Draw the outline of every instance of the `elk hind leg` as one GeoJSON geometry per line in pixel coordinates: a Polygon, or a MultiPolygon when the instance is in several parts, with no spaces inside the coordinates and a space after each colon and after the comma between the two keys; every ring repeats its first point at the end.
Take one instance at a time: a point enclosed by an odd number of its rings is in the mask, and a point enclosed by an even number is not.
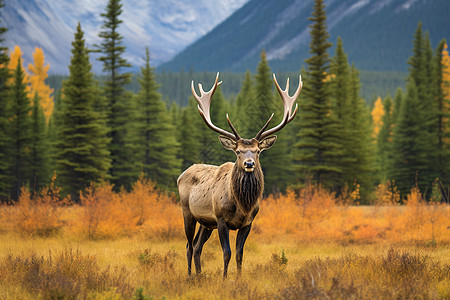
{"type": "Polygon", "coordinates": [[[238,277],[241,273],[242,267],[243,253],[244,245],[247,238],[250,232],[251,228],[251,224],[248,225],[240,229],[239,230],[236,239],[236,258],[238,277]]]}
{"type": "Polygon", "coordinates": [[[203,247],[205,243],[209,238],[211,236],[212,230],[209,229],[201,225],[200,226],[198,232],[194,240],[194,261],[196,269],[197,274],[201,273],[201,262],[200,260],[203,247]]]}
{"type": "Polygon", "coordinates": [[[185,232],[187,239],[187,254],[188,270],[188,274],[191,275],[191,268],[193,252],[193,243],[195,232],[196,227],[196,223],[197,223],[194,217],[188,211],[184,210],[183,209],[184,224],[185,228],[185,232]]]}

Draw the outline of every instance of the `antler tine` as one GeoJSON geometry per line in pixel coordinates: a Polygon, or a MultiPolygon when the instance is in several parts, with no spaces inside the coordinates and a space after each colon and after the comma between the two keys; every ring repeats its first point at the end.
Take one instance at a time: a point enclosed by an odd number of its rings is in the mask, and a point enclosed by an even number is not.
{"type": "Polygon", "coordinates": [[[210,113],[210,109],[211,99],[216,89],[222,82],[218,82],[219,73],[217,73],[215,81],[212,87],[208,92],[204,92],[202,84],[198,84],[200,92],[200,97],[196,92],[194,86],[194,80],[191,81],[191,90],[194,97],[198,103],[198,109],[200,114],[208,127],[217,132],[234,140],[239,140],[240,138],[236,131],[229,120],[228,121],[232,130],[235,133],[233,134],[214,125],[211,120],[210,113]]]}
{"type": "Polygon", "coordinates": [[[241,139],[241,138],[238,133],[237,131],[232,124],[229,118],[229,116],[230,115],[226,114],[226,117],[229,125],[234,134],[238,140],[241,139]]]}
{"type": "MultiPolygon", "coordinates": [[[[281,123],[267,131],[263,132],[269,123],[267,122],[266,124],[258,133],[255,138],[261,140],[270,135],[280,130],[288,123],[292,121],[296,114],[298,109],[298,105],[297,103],[295,109],[296,110],[292,111],[292,107],[294,103],[298,97],[302,88],[302,84],[301,75],[299,77],[299,84],[297,89],[293,96],[289,96],[289,78],[287,79],[285,91],[280,87],[277,81],[275,73],[273,74],[273,78],[277,89],[282,99],[284,107],[283,119],[282,119],[281,123]]],[[[268,120],[270,121],[272,117],[268,120]]]]}
{"type": "Polygon", "coordinates": [[[271,115],[266,123],[260,130],[255,137],[256,140],[260,140],[261,135],[263,132],[268,126],[274,115],[274,113],[271,114],[273,115],[271,115]]]}

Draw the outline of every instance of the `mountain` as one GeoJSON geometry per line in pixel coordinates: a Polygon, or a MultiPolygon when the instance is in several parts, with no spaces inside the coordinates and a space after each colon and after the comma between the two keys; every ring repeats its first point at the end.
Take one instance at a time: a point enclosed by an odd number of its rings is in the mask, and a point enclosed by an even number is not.
{"type": "MultiPolygon", "coordinates": [[[[260,52],[265,49],[271,68],[277,71],[299,71],[305,59],[309,57],[309,26],[312,22],[307,19],[311,16],[314,0],[251,0],[211,31],[170,60],[158,67],[162,70],[227,71],[236,71],[255,70],[259,59],[260,52]]],[[[331,42],[335,43],[339,35],[342,39],[350,62],[354,62],[359,69],[377,71],[407,71],[407,58],[411,56],[413,35],[420,20],[423,24],[423,29],[429,31],[432,45],[434,48],[442,38],[450,39],[450,0],[440,0],[326,0],[327,22],[331,42]]],[[[332,48],[330,54],[335,53],[332,48]]]]}
{"type": "MultiPolygon", "coordinates": [[[[120,32],[124,38],[123,43],[127,47],[126,58],[136,69],[143,64],[143,58],[145,54],[145,47],[149,47],[153,66],[168,60],[187,46],[208,32],[225,19],[249,0],[196,0],[192,1],[174,0],[122,0],[123,12],[121,16],[123,22],[120,27],[120,32]]],[[[0,12],[2,21],[1,25],[9,29],[6,36],[6,44],[11,50],[16,44],[21,47],[26,65],[32,61],[32,53],[35,47],[41,47],[44,51],[46,62],[50,63],[50,73],[67,74],[70,57],[71,42],[73,41],[76,24],[80,21],[88,46],[101,42],[98,36],[103,20],[100,14],[105,11],[108,0],[4,0],[5,6],[0,12]]],[[[92,59],[97,71],[101,70],[101,66],[92,59]]]]}

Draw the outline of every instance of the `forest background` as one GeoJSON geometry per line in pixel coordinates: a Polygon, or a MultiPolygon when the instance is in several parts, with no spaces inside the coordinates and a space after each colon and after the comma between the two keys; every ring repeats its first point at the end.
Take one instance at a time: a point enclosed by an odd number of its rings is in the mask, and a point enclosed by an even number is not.
{"type": "MultiPolygon", "coordinates": [[[[20,47],[9,49],[3,46],[5,27],[0,28],[0,221],[0,298],[10,299],[68,299],[79,298],[102,299],[197,298],[363,298],[404,299],[415,298],[437,299],[450,297],[449,221],[450,155],[450,59],[445,39],[432,47],[428,33],[418,24],[412,42],[407,74],[383,74],[360,71],[349,60],[345,51],[345,40],[338,38],[331,57],[325,6],[322,0],[315,1],[310,20],[310,58],[299,64],[299,73],[276,73],[282,89],[290,76],[292,93],[298,84],[300,73],[304,84],[300,97],[298,116],[279,133],[276,146],[262,154],[261,162],[265,176],[266,190],[246,248],[243,277],[225,282],[221,276],[222,260],[217,235],[206,244],[202,260],[204,275],[187,277],[182,216],[176,193],[176,179],[182,171],[194,163],[220,164],[235,158],[221,147],[216,134],[205,125],[190,94],[190,82],[202,83],[206,90],[212,84],[216,74],[205,72],[156,72],[151,65],[149,50],[138,74],[128,72],[129,65],[123,57],[126,48],[118,31],[122,9],[121,0],[108,0],[100,35],[103,42],[87,50],[81,23],[77,26],[73,41],[68,76],[48,76],[49,69],[43,49],[35,48],[33,62],[25,66],[20,47]],[[381,93],[375,82],[385,82],[391,94],[364,99],[360,94],[364,76],[381,93]],[[91,60],[94,56],[103,63],[104,75],[93,74],[91,60]]],[[[273,86],[272,73],[263,50],[256,72],[219,74],[223,84],[216,90],[212,103],[212,119],[219,127],[226,127],[226,112],[242,136],[252,137],[275,111],[274,124],[281,119],[281,101],[273,86]]]]}
{"type": "MultiPolygon", "coordinates": [[[[145,62],[137,75],[126,71],[130,66],[123,56],[126,48],[118,31],[122,9],[120,1],[110,1],[103,16],[104,22],[99,36],[103,42],[91,49],[86,48],[82,26],[78,25],[72,46],[72,55],[68,77],[48,76],[50,66],[46,64],[43,49],[36,48],[33,62],[25,68],[20,47],[10,50],[2,47],[1,98],[0,197],[3,201],[18,200],[22,186],[26,186],[35,194],[49,184],[54,172],[58,175],[56,181],[64,196],[69,195],[73,201],[79,202],[81,192],[93,183],[107,181],[112,183],[115,191],[128,190],[141,174],[150,179],[163,191],[175,192],[177,175],[194,163],[220,164],[235,158],[221,148],[214,133],[210,132],[197,115],[196,106],[189,90],[190,80],[209,86],[215,75],[207,72],[157,72],[151,67],[149,50],[145,54],[145,62]],[[103,63],[104,75],[97,76],[92,72],[90,58],[93,54],[103,63]]],[[[311,32],[310,57],[300,71],[305,86],[299,99],[299,116],[279,136],[277,146],[261,158],[266,184],[265,195],[284,193],[288,189],[297,189],[308,183],[320,184],[339,195],[346,191],[358,193],[357,203],[374,203],[376,186],[383,185],[399,188],[401,203],[412,187],[417,186],[427,199],[439,193],[438,201],[448,201],[450,178],[449,79],[449,57],[445,39],[432,49],[428,32],[423,32],[420,22],[412,39],[412,49],[406,81],[402,84],[398,73],[386,74],[376,80],[376,75],[364,71],[366,79],[374,85],[388,81],[394,97],[389,93],[382,99],[377,95],[365,101],[361,96],[360,72],[354,64],[350,65],[341,38],[337,39],[334,54],[329,58],[330,41],[326,26],[325,9],[322,16],[311,18],[311,32]],[[394,89],[395,84],[407,87],[394,89]]],[[[229,73],[220,74],[224,84],[215,95],[212,106],[212,118],[219,126],[226,127],[225,114],[229,114],[242,136],[251,137],[264,123],[271,112],[275,112],[274,120],[280,119],[280,100],[274,89],[266,54],[262,51],[256,73],[237,74],[229,73]]],[[[291,88],[299,83],[296,73],[280,73],[277,80],[284,83],[287,77],[291,77],[291,88]]]]}

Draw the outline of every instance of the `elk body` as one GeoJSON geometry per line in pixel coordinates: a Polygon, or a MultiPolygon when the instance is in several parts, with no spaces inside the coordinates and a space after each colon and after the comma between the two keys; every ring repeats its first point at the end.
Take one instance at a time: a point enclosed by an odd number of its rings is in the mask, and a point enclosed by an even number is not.
{"type": "Polygon", "coordinates": [[[193,257],[197,274],[201,272],[200,258],[204,243],[209,239],[213,230],[217,229],[223,253],[224,266],[223,277],[227,276],[228,265],[231,258],[231,251],[229,237],[229,230],[238,230],[236,241],[236,257],[238,276],[241,271],[244,245],[250,231],[253,221],[259,210],[259,202],[264,189],[264,177],[259,160],[260,153],[273,146],[278,137],[270,135],[280,130],[295,117],[298,106],[292,111],[293,105],[301,90],[302,84],[300,76],[299,85],[293,97],[289,96],[289,79],[287,80],[286,89],[282,90],[279,86],[274,75],[275,84],[284,104],[284,111],[283,120],[275,127],[266,131],[273,115],[253,139],[244,139],[240,137],[227,116],[228,123],[233,133],[224,130],[215,126],[210,120],[210,109],[211,97],[219,84],[218,80],[219,74],[217,74],[215,82],[210,91],[205,93],[199,83],[200,97],[195,91],[193,81],[191,85],[192,92],[199,105],[198,109],[207,126],[220,134],[219,140],[225,149],[233,151],[237,157],[235,163],[229,162],[217,166],[202,164],[195,164],[190,167],[179,176],[177,183],[182,207],[187,244],[188,273],[191,274],[192,257],[193,257]],[[199,223],[199,229],[195,235],[196,223],[199,223]]]}

